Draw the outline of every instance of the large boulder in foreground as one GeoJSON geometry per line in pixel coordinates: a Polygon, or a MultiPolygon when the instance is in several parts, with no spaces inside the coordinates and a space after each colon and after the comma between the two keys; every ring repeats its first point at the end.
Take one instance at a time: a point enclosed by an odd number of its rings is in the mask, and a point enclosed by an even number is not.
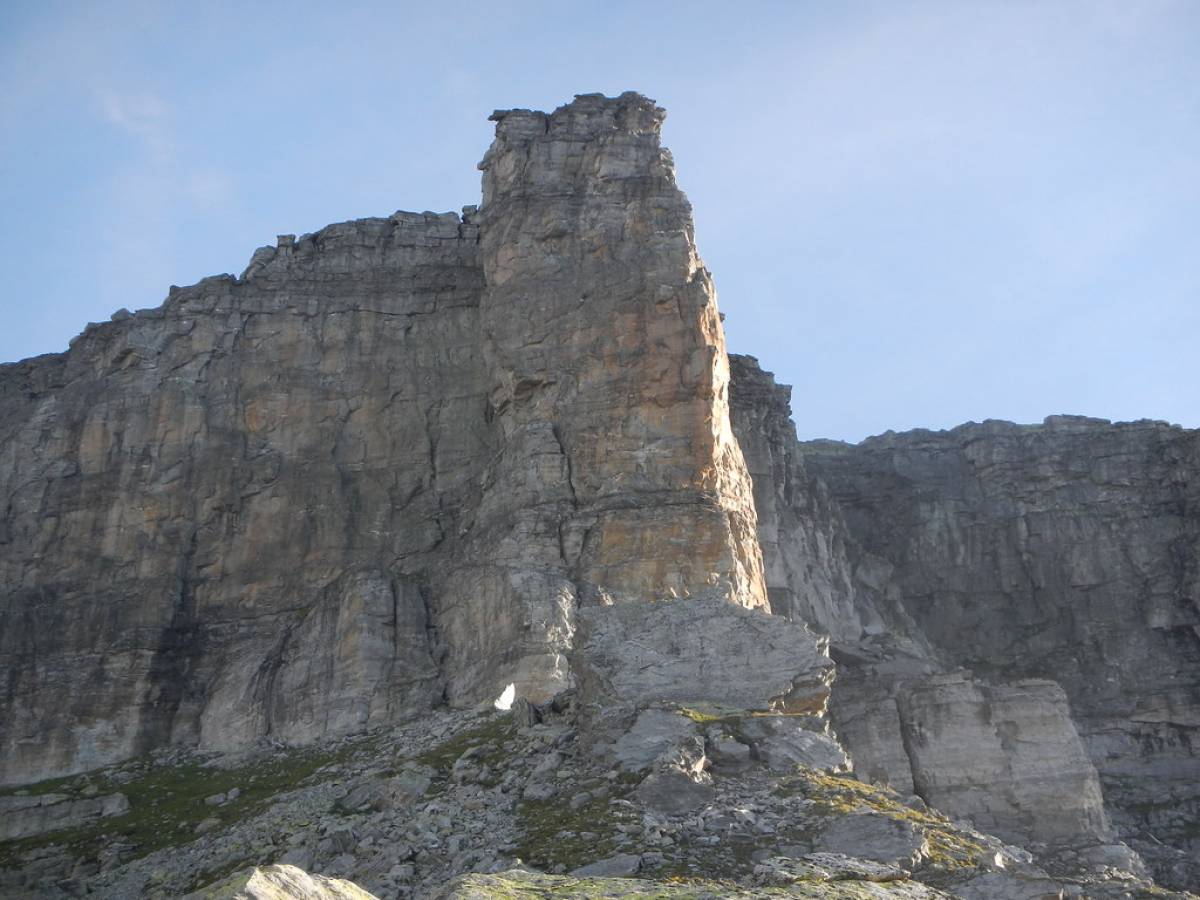
{"type": "Polygon", "coordinates": [[[311,875],[299,868],[289,865],[274,865],[243,870],[216,884],[187,896],[186,900],[377,900],[376,896],[361,889],[351,882],[318,875],[311,875]]]}

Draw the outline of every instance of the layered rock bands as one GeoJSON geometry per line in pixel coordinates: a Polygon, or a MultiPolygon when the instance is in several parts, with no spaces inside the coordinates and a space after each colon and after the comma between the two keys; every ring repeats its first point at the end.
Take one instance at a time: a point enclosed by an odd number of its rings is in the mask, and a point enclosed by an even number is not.
{"type": "Polygon", "coordinates": [[[674,598],[720,599],[755,609],[766,603],[751,484],[728,420],[728,363],[711,280],[695,251],[690,212],[658,136],[664,112],[638,94],[583,97],[551,114],[520,110],[495,113],[497,139],[483,160],[484,204],[458,215],[410,214],[349,222],[257,251],[242,277],[220,276],[172,292],[163,307],[88,328],[66,352],[0,368],[0,602],[3,723],[0,782],[10,783],[86,769],[172,742],[224,750],[266,736],[292,743],[389,721],[434,703],[488,700],[510,682],[536,702],[568,686],[577,607],[674,598]]]}
{"type": "Polygon", "coordinates": [[[164,305],[89,327],[65,352],[0,367],[0,783],[10,785],[93,768],[167,745],[229,751],[266,738],[292,745],[396,721],[436,705],[486,702],[506,688],[535,705],[571,689],[596,719],[618,717],[628,731],[614,752],[633,768],[650,766],[663,803],[710,789],[692,778],[698,728],[678,711],[700,699],[717,707],[696,712],[720,766],[737,771],[750,751],[780,771],[802,764],[855,770],[1070,865],[1138,870],[1138,849],[1166,883],[1195,886],[1200,789],[1200,435],[1168,425],[1055,418],[1038,427],[995,423],[874,438],[857,445],[796,441],[788,394],[751,358],[727,356],[711,278],[697,254],[689,209],[659,138],[664,112],[641,95],[582,96],[554,112],[497,111],[495,141],[483,159],[483,202],[458,214],[406,213],[348,222],[256,251],[245,273],[172,289],[164,305]]]}
{"type": "Polygon", "coordinates": [[[992,421],[939,432],[889,433],[854,446],[826,440],[799,444],[789,423],[789,393],[750,357],[733,357],[733,421],[753,477],[769,595],[775,612],[807,622],[831,636],[838,673],[830,706],[833,722],[861,777],[884,781],[1010,840],[1039,846],[1065,860],[1130,865],[1127,843],[1142,853],[1163,882],[1194,889],[1199,884],[1200,732],[1200,433],[1157,422],[1120,423],[1059,415],[1035,427],[992,421]]]}

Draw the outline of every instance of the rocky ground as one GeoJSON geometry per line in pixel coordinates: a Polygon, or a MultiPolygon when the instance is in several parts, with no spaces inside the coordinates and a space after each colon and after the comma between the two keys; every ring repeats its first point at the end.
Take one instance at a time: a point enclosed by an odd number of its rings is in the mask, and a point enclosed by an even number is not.
{"type": "MultiPolygon", "coordinates": [[[[398,727],[299,751],[266,747],[240,756],[200,758],[165,754],[67,780],[38,784],[2,799],[63,796],[42,810],[93,797],[124,797],[124,811],[0,844],[5,897],[235,897],[252,876],[249,867],[282,864],[325,876],[322,897],[354,896],[352,887],[378,897],[788,896],[793,897],[1178,897],[1127,870],[1096,865],[1051,876],[1029,854],[928,809],[918,797],[906,798],[856,780],[817,719],[810,716],[741,716],[664,704],[643,709],[622,730],[600,735],[567,698],[541,712],[519,701],[512,712],[442,712],[398,727]]],[[[264,883],[290,869],[267,870],[254,876],[264,883]]],[[[245,896],[310,896],[284,892],[241,893],[245,896]]]]}

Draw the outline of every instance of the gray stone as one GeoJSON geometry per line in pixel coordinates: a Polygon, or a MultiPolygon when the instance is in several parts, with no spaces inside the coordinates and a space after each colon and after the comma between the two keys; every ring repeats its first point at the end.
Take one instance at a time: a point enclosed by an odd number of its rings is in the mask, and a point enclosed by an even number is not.
{"type": "Polygon", "coordinates": [[[657,760],[668,755],[682,744],[696,741],[696,725],[677,711],[661,709],[646,709],[639,713],[634,723],[618,740],[614,746],[613,753],[617,766],[626,772],[644,772],[657,760]]]}
{"type": "Polygon", "coordinates": [[[1050,681],[1028,681],[990,686],[959,673],[930,677],[905,687],[897,696],[916,789],[934,807],[970,818],[980,829],[1011,841],[1053,843],[1108,839],[1111,835],[1097,774],[1077,734],[1061,687],[1050,681]]]}
{"type": "Polygon", "coordinates": [[[381,811],[391,810],[409,805],[427,792],[432,780],[427,773],[416,771],[407,771],[389,778],[373,778],[364,780],[353,785],[336,803],[337,808],[344,812],[356,812],[368,810],[381,811]]]}
{"type": "Polygon", "coordinates": [[[119,793],[73,800],[66,794],[48,793],[37,795],[19,795],[0,797],[0,840],[13,840],[53,831],[85,825],[100,819],[123,815],[130,809],[126,796],[119,793]]]}
{"type": "Polygon", "coordinates": [[[830,872],[833,879],[851,879],[877,882],[894,880],[907,877],[905,870],[897,866],[866,859],[850,857],[843,854],[822,852],[805,855],[805,860],[830,872]]]}
{"type": "Polygon", "coordinates": [[[214,816],[211,816],[204,819],[195,826],[194,831],[197,835],[202,835],[221,827],[222,823],[220,819],[214,816]]]}
{"type": "Polygon", "coordinates": [[[786,710],[819,714],[824,710],[834,669],[821,644],[806,628],[754,610],[744,609],[725,602],[694,599],[580,608],[579,617],[584,627],[584,645],[580,648],[582,688],[589,697],[603,697],[612,702],[643,707],[661,701],[705,703],[738,710],[786,710]]]}
{"type": "Polygon", "coordinates": [[[726,774],[742,773],[752,765],[751,748],[730,735],[723,728],[710,728],[707,733],[706,752],[715,771],[726,774]]]}
{"type": "Polygon", "coordinates": [[[1106,832],[1097,809],[1096,787],[1102,791],[1103,817],[1177,887],[1196,883],[1179,860],[1200,854],[1194,823],[1200,812],[1200,645],[1188,637],[1200,624],[1197,497],[1200,433],[1150,421],[1115,423],[1078,417],[1053,417],[1034,427],[991,421],[939,432],[890,433],[853,445],[830,441],[796,442],[786,389],[749,357],[731,357],[731,418],[753,479],[771,608],[832,636],[840,671],[831,701],[832,721],[862,777],[911,793],[915,786],[911,752],[926,759],[927,787],[952,814],[969,815],[1025,841],[1042,835],[1083,845],[1106,832]],[[973,718],[992,702],[942,703],[938,726],[912,741],[913,713],[927,721],[904,696],[928,679],[961,666],[972,666],[978,689],[1025,697],[999,703],[1009,733],[982,735],[973,718]],[[995,766],[988,774],[965,753],[952,763],[959,741],[955,718],[995,766]],[[1055,682],[1066,697],[1034,699],[1030,681],[1055,682]]]}
{"type": "Polygon", "coordinates": [[[697,782],[682,772],[669,770],[652,771],[635,790],[634,794],[638,801],[648,808],[659,813],[675,816],[684,815],[701,808],[711,802],[715,796],[715,792],[711,786],[697,782]]]}
{"type": "Polygon", "coordinates": [[[849,760],[839,744],[832,737],[806,729],[802,721],[790,716],[761,716],[744,719],[738,728],[740,736],[751,743],[754,754],[772,770],[781,773],[790,772],[801,766],[829,772],[841,772],[849,769],[849,760]]]}
{"type": "Polygon", "coordinates": [[[0,633],[0,669],[20,674],[0,699],[0,785],[93,769],[171,743],[218,751],[241,750],[264,738],[297,745],[396,723],[445,699],[459,706],[493,701],[511,683],[517,696],[539,704],[568,688],[578,603],[704,597],[763,610],[767,605],[750,478],[728,422],[728,364],[712,280],[696,252],[690,208],[659,138],[664,112],[645,97],[630,92],[614,99],[586,94],[550,114],[515,109],[495,114],[496,138],[482,161],[484,202],[467,215],[406,212],[340,223],[256,250],[244,272],[170,290],[163,307],[90,327],[63,353],[0,366],[0,545],[0,619],[29,624],[0,633]]]}
{"type": "Polygon", "coordinates": [[[548,782],[532,782],[525,787],[522,795],[526,800],[539,801],[545,801],[554,797],[558,792],[557,788],[552,784],[548,782]]]}
{"type": "Polygon", "coordinates": [[[965,900],[1055,900],[1064,896],[1062,885],[1046,877],[1028,876],[1004,872],[986,872],[955,883],[954,888],[955,894],[965,900]]]}
{"type": "Polygon", "coordinates": [[[755,880],[765,884],[785,885],[798,882],[848,880],[875,882],[884,882],[907,878],[909,873],[899,867],[870,860],[851,857],[837,853],[819,852],[805,855],[799,859],[782,856],[771,857],[760,862],[754,869],[755,880]]]}
{"type": "Polygon", "coordinates": [[[511,708],[512,721],[519,727],[531,727],[540,721],[540,716],[536,707],[523,697],[518,697],[514,702],[511,708]]]}
{"type": "Polygon", "coordinates": [[[640,855],[628,854],[619,854],[578,868],[571,871],[571,875],[583,877],[624,877],[636,874],[640,869],[642,860],[640,855]]]}
{"type": "Polygon", "coordinates": [[[291,848],[280,857],[278,863],[280,865],[289,865],[301,869],[306,870],[312,867],[313,861],[313,855],[311,850],[303,846],[291,848]]]}
{"type": "Polygon", "coordinates": [[[929,853],[928,842],[922,830],[911,822],[873,813],[855,813],[836,818],[824,828],[815,839],[816,847],[819,852],[859,858],[909,870],[923,860],[929,853]]]}

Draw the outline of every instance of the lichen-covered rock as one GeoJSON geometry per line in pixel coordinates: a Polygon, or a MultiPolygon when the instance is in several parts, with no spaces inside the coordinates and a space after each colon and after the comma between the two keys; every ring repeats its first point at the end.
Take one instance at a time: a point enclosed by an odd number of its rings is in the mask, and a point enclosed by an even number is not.
{"type": "Polygon", "coordinates": [[[841,881],[808,883],[798,880],[786,884],[769,887],[742,888],[719,882],[694,881],[680,883],[645,881],[628,878],[555,876],[517,870],[490,875],[467,875],[455,880],[441,896],[439,900],[492,900],[497,897],[518,900],[551,897],[584,899],[597,897],[628,898],[670,898],[674,900],[708,900],[719,897],[747,900],[764,897],[795,898],[820,898],[824,900],[867,900],[891,898],[898,900],[937,900],[951,896],[926,885],[914,882],[841,881]]]}

